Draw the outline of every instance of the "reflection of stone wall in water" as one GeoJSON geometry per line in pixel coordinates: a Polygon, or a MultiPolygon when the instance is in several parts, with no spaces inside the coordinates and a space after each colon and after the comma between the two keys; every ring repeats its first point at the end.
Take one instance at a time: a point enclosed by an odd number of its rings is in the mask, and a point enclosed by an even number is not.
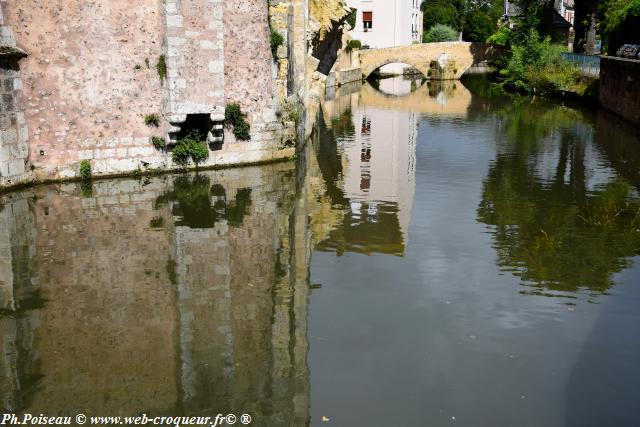
{"type": "Polygon", "coordinates": [[[30,210],[25,211],[29,194],[21,193],[5,204],[0,215],[4,226],[0,249],[18,256],[13,262],[0,264],[2,304],[12,310],[16,303],[8,300],[25,288],[38,290],[44,307],[27,307],[21,317],[0,313],[3,349],[22,347],[22,351],[5,351],[0,359],[3,407],[17,412],[118,414],[196,412],[242,411],[271,419],[266,425],[290,425],[290,420],[308,418],[308,374],[306,366],[306,278],[299,271],[307,271],[309,253],[305,213],[294,210],[295,183],[290,164],[201,174],[200,187],[194,191],[193,178],[182,188],[178,177],[94,183],[93,197],[83,198],[75,185],[62,185],[58,195],[51,186],[37,189],[30,210]],[[194,209],[215,216],[215,221],[191,227],[184,209],[194,209]],[[6,221],[22,221],[33,226],[30,235],[6,221]],[[16,259],[32,262],[22,267],[16,264],[16,259]]]}
{"type": "Polygon", "coordinates": [[[10,411],[19,405],[22,390],[34,383],[37,379],[35,368],[38,362],[38,356],[33,351],[33,329],[39,322],[38,315],[28,312],[29,307],[39,306],[41,302],[36,281],[31,281],[32,257],[35,250],[34,243],[35,228],[28,200],[23,199],[4,206],[0,202],[0,379],[0,407],[5,412],[10,411]]]}

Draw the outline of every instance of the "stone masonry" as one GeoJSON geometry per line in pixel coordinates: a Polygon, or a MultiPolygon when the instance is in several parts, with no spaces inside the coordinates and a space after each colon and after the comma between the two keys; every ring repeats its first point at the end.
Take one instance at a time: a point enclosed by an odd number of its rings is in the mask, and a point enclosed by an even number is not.
{"type": "Polygon", "coordinates": [[[5,25],[1,7],[0,8],[0,43],[3,52],[0,58],[0,187],[18,183],[25,172],[29,157],[28,144],[28,132],[25,120],[24,109],[17,105],[16,100],[23,88],[18,66],[18,60],[23,56],[23,52],[17,50],[12,29],[5,25]]]}
{"type": "Polygon", "coordinates": [[[0,96],[2,103],[0,114],[0,174],[0,189],[24,182],[78,177],[81,160],[89,161],[94,175],[105,175],[175,169],[170,152],[155,149],[151,142],[152,136],[175,142],[190,114],[207,115],[220,135],[225,104],[240,102],[251,126],[251,141],[236,141],[230,128],[224,129],[224,143],[211,147],[205,167],[262,162],[293,156],[296,148],[291,144],[294,123],[282,120],[280,113],[283,101],[275,90],[275,66],[270,49],[270,36],[267,4],[262,0],[141,0],[133,3],[125,0],[55,0],[44,2],[33,0],[0,0],[0,40],[3,52],[14,52],[14,58],[0,58],[0,96]],[[145,125],[145,116],[159,117],[158,127],[145,125]],[[166,78],[161,78],[157,64],[166,61],[166,78]]]}
{"type": "Polygon", "coordinates": [[[224,120],[224,49],[223,0],[208,0],[206,1],[167,1],[165,6],[166,14],[167,50],[167,68],[168,98],[167,113],[169,121],[173,123],[185,122],[187,114],[213,114],[215,120],[224,120]]]}
{"type": "Polygon", "coordinates": [[[209,157],[202,167],[214,167],[270,161],[294,156],[299,135],[309,135],[313,126],[326,79],[318,69],[318,64],[335,55],[324,47],[316,52],[327,35],[342,31],[347,10],[343,0],[141,0],[134,2],[126,0],[49,0],[0,0],[0,136],[0,190],[22,183],[78,178],[82,161],[89,161],[94,176],[100,176],[179,169],[172,161],[171,151],[179,139],[195,129],[204,130],[208,138],[209,157]],[[229,103],[239,103],[251,127],[250,141],[237,141],[230,126],[223,126],[224,110],[229,103]],[[285,42],[273,55],[270,46],[271,30],[281,33],[285,42]],[[165,139],[168,149],[156,149],[152,143],[153,137],[165,139]]]}

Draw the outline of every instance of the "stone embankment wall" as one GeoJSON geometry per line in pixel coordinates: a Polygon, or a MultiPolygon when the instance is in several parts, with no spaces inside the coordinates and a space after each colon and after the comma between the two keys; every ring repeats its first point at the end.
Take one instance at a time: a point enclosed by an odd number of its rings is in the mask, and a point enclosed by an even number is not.
{"type": "Polygon", "coordinates": [[[602,57],[600,67],[599,97],[600,101],[603,106],[637,125],[640,125],[640,61],[613,57],[602,57]]]}
{"type": "MultiPolygon", "coordinates": [[[[0,3],[0,138],[0,188],[41,180],[53,180],[78,177],[80,161],[89,160],[94,176],[160,169],[175,169],[169,152],[155,149],[150,138],[160,137],[171,143],[195,125],[212,126],[223,121],[225,104],[236,102],[241,105],[251,126],[251,141],[236,141],[230,129],[224,129],[224,143],[210,146],[209,158],[204,167],[266,161],[293,156],[293,124],[280,118],[283,101],[276,92],[276,68],[270,49],[268,7],[263,0],[203,0],[183,1],[141,0],[134,3],[123,0],[73,0],[44,2],[33,0],[5,0],[0,3]],[[145,125],[145,116],[156,115],[159,119],[158,127],[145,125]]],[[[288,67],[286,79],[305,74],[305,69],[288,67]]],[[[296,42],[306,48],[304,37],[296,42]]]]}

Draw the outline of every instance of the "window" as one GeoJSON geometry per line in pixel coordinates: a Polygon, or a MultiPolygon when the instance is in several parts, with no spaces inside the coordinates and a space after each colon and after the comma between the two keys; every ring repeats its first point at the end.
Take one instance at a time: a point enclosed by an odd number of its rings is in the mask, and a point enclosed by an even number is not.
{"type": "Polygon", "coordinates": [[[371,12],[363,12],[363,25],[364,31],[368,31],[368,30],[372,29],[372,25],[373,17],[372,19],[373,13],[371,12]]]}

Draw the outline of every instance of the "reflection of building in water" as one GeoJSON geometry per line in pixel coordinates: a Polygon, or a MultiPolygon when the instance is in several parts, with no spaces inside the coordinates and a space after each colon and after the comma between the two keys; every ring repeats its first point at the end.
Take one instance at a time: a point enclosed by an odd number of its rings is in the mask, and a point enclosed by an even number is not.
{"type": "MultiPolygon", "coordinates": [[[[391,111],[376,105],[371,106],[361,92],[354,96],[349,91],[342,97],[339,89],[335,96],[325,100],[323,107],[327,124],[331,129],[338,151],[333,154],[325,153],[319,155],[335,157],[337,162],[334,168],[322,168],[336,171],[340,176],[340,189],[344,200],[340,202],[347,208],[344,220],[319,247],[339,251],[352,251],[368,253],[377,252],[403,254],[407,238],[415,188],[415,150],[418,114],[408,111],[391,111]]],[[[324,177],[330,182],[336,179],[324,177]]]]}
{"type": "Polygon", "coordinates": [[[112,414],[188,414],[249,412],[264,425],[305,425],[310,414],[306,340],[308,283],[306,274],[311,250],[307,217],[296,198],[296,182],[291,164],[280,165],[207,173],[194,178],[155,178],[143,184],[130,180],[94,183],[94,198],[79,198],[75,185],[62,185],[62,195],[48,187],[36,189],[37,199],[20,195],[0,209],[0,310],[0,407],[6,412],[112,414]]]}

